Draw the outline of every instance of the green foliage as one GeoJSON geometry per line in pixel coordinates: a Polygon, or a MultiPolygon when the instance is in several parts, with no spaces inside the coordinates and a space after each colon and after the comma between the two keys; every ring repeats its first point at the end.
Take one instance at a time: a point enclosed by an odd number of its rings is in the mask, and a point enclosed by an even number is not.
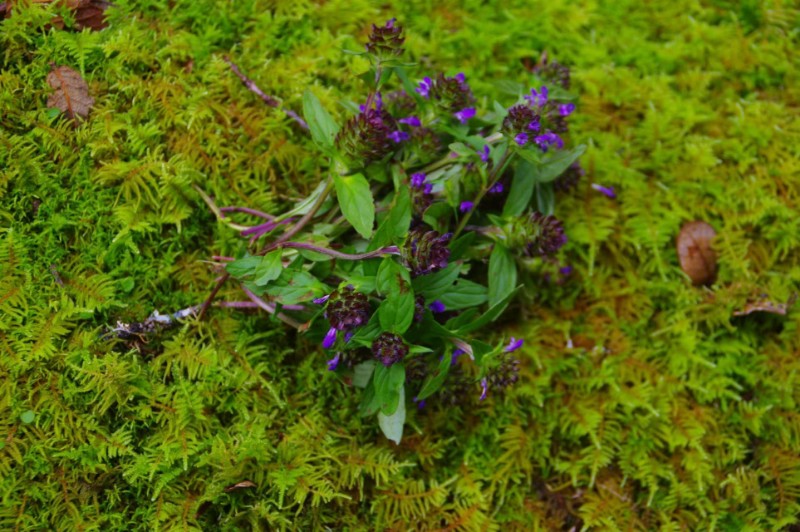
{"type": "MultiPolygon", "coordinates": [[[[25,6],[0,24],[0,493],[0,528],[12,530],[335,529],[665,529],[765,530],[788,528],[800,516],[800,376],[800,314],[731,316],[760,293],[777,302],[787,301],[800,284],[800,136],[796,110],[800,104],[798,9],[789,2],[476,2],[394,3],[384,12],[368,2],[211,2],[118,0],[105,31],[77,33],[47,27],[55,7],[25,6]],[[433,68],[461,64],[477,94],[490,93],[501,80],[527,81],[520,61],[545,51],[573,68],[573,91],[580,99],[570,135],[584,145],[586,176],[573,193],[558,195],[556,214],[565,221],[573,274],[563,284],[543,282],[540,271],[524,273],[527,302],[511,305],[517,329],[495,332],[523,337],[521,382],[506,396],[477,401],[478,387],[450,407],[429,396],[424,410],[410,408],[401,447],[386,441],[372,422],[361,421],[353,392],[325,370],[324,354],[265,317],[231,309],[212,309],[207,317],[153,337],[139,352],[126,342],[103,339],[108,324],[141,321],[154,310],[171,311],[201,302],[218,274],[204,262],[214,252],[240,256],[239,236],[209,213],[193,184],[224,204],[240,204],[267,212],[312,193],[326,165],[293,121],[246,90],[221,58],[227,53],[265,91],[300,113],[308,86],[339,124],[348,111],[337,102],[353,100],[366,86],[347,72],[368,70],[366,58],[340,53],[363,42],[370,24],[393,16],[410,28],[407,56],[433,68]],[[719,278],[711,288],[692,288],[679,268],[673,241],[683,221],[705,219],[718,230],[719,278]],[[46,109],[49,63],[72,65],[86,78],[96,103],[88,120],[76,126],[46,109]],[[591,182],[616,186],[617,201],[593,192],[591,182]],[[247,479],[256,486],[232,488],[247,479]]],[[[553,189],[540,189],[536,199],[546,206],[553,189]]],[[[235,299],[235,287],[224,287],[220,299],[235,299]]],[[[460,286],[460,297],[485,297],[460,286]]]]}

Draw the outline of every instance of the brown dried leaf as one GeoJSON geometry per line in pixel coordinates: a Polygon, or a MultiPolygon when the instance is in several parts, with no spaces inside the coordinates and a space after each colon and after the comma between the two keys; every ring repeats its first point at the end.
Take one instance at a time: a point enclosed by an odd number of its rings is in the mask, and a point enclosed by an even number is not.
{"type": "MultiPolygon", "coordinates": [[[[74,12],[75,25],[75,29],[80,31],[86,28],[96,31],[103,29],[108,25],[105,19],[105,10],[113,4],[106,0],[26,0],[31,3],[40,4],[50,4],[55,2],[66,7],[74,12]]],[[[11,17],[12,7],[15,1],[9,1],[0,4],[0,18],[11,17]]],[[[60,29],[64,29],[64,22],[61,16],[55,16],[52,20],[52,26],[60,29]]]]}
{"type": "Polygon", "coordinates": [[[745,316],[755,312],[763,312],[781,315],[786,315],[788,309],[794,302],[797,296],[793,296],[790,300],[785,303],[775,303],[768,300],[768,296],[764,295],[760,295],[757,299],[750,301],[741,309],[733,312],[733,316],[745,316]]]}
{"type": "Polygon", "coordinates": [[[87,83],[76,70],[66,66],[59,66],[53,68],[47,78],[48,83],[56,91],[49,97],[47,105],[50,108],[58,108],[72,119],[80,118],[86,119],[95,100],[89,94],[87,83]]]}
{"type": "Polygon", "coordinates": [[[684,224],[676,240],[677,250],[682,270],[689,276],[695,286],[713,283],[716,276],[717,266],[717,256],[710,245],[717,232],[707,223],[702,221],[695,221],[684,224]]]}
{"type": "Polygon", "coordinates": [[[233,484],[224,488],[224,492],[229,493],[236,490],[240,489],[256,487],[256,484],[249,480],[245,480],[235,484],[233,484]]]}

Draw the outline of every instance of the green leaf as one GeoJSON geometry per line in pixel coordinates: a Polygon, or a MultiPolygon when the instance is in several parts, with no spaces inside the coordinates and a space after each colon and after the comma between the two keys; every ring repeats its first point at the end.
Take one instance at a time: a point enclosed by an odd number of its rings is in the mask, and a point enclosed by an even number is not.
{"type": "Polygon", "coordinates": [[[452,351],[449,350],[442,358],[436,370],[426,379],[417,395],[416,400],[423,400],[435,393],[443,384],[448,374],[451,367],[452,357],[453,356],[452,351]]]}
{"type": "Polygon", "coordinates": [[[406,332],[410,326],[413,320],[415,308],[415,303],[413,291],[409,291],[390,294],[381,304],[378,310],[381,328],[386,331],[391,331],[398,334],[402,334],[406,332]]]}
{"type": "Polygon", "coordinates": [[[456,263],[450,263],[447,267],[437,272],[416,277],[412,281],[412,286],[415,293],[423,295],[426,300],[431,301],[436,299],[450,289],[460,274],[460,265],[456,263]]]}
{"type": "Polygon", "coordinates": [[[411,207],[410,189],[404,187],[398,190],[395,195],[393,203],[388,214],[376,231],[368,248],[368,252],[390,244],[395,241],[405,236],[408,232],[412,216],[411,207]]]}
{"type": "Polygon", "coordinates": [[[535,187],[536,191],[536,203],[538,212],[540,212],[545,215],[550,215],[554,214],[555,202],[555,192],[552,183],[537,183],[535,187]]]}
{"type": "Polygon", "coordinates": [[[470,157],[475,155],[475,150],[469,147],[462,142],[454,142],[449,145],[449,149],[454,152],[460,156],[470,157]]]}
{"type": "Polygon", "coordinates": [[[227,264],[225,268],[230,275],[237,278],[243,277],[253,273],[260,264],[263,258],[259,256],[246,255],[245,257],[236,260],[227,264]]]}
{"type": "Polygon", "coordinates": [[[338,201],[342,212],[345,217],[362,237],[369,239],[372,233],[375,214],[375,207],[368,181],[361,173],[348,176],[336,176],[334,180],[338,201]]]}
{"type": "Polygon", "coordinates": [[[514,289],[517,279],[517,271],[516,264],[512,255],[506,247],[499,243],[496,243],[489,259],[488,276],[488,301],[490,306],[495,305],[514,289]]]}
{"type": "Polygon", "coordinates": [[[494,346],[477,340],[473,340],[469,342],[472,349],[472,358],[476,364],[480,364],[484,357],[497,349],[494,346]]]}
{"type": "Polygon", "coordinates": [[[282,250],[275,250],[263,256],[259,264],[254,273],[255,276],[254,283],[259,286],[263,286],[276,279],[280,276],[283,271],[282,258],[282,250]]]}
{"type": "Polygon", "coordinates": [[[522,160],[517,164],[512,181],[507,200],[504,206],[503,213],[504,216],[518,216],[523,213],[530,203],[532,196],[535,183],[534,176],[534,168],[532,164],[526,160],[522,160]]]}
{"type": "Polygon", "coordinates": [[[492,322],[497,319],[510,301],[523,286],[519,285],[503,299],[488,309],[484,314],[477,318],[466,323],[456,331],[457,334],[462,335],[479,329],[492,322]]]}
{"type": "Polygon", "coordinates": [[[353,385],[359,388],[365,388],[371,379],[377,363],[373,359],[354,365],[352,381],[353,385]]]}
{"type": "Polygon", "coordinates": [[[451,252],[450,257],[450,261],[455,261],[462,258],[469,248],[476,236],[476,232],[470,232],[464,234],[453,242],[450,245],[451,252]]]}
{"type": "Polygon", "coordinates": [[[35,412],[31,410],[28,410],[20,415],[20,419],[24,424],[28,424],[32,423],[35,419],[35,412]]]}
{"type": "Polygon", "coordinates": [[[305,119],[309,126],[313,141],[320,147],[325,150],[329,150],[333,148],[335,136],[339,129],[339,126],[322,106],[318,98],[310,90],[306,90],[303,97],[303,111],[305,119]]]}
{"type": "Polygon", "coordinates": [[[266,293],[274,297],[282,304],[294,304],[309,300],[315,297],[319,297],[328,292],[328,288],[312,274],[302,270],[291,270],[285,269],[281,276],[272,283],[267,286],[266,293]]]}
{"type": "Polygon", "coordinates": [[[386,415],[391,415],[397,410],[399,403],[400,395],[405,379],[405,369],[403,365],[398,362],[388,367],[381,364],[377,364],[373,377],[373,381],[376,397],[380,405],[380,411],[386,415]]]}
{"type": "Polygon", "coordinates": [[[399,445],[403,434],[403,429],[406,417],[405,396],[404,387],[401,386],[399,393],[399,401],[396,410],[390,415],[385,415],[382,411],[378,413],[378,422],[381,429],[386,438],[399,445]]]}
{"type": "Polygon", "coordinates": [[[448,311],[468,308],[483,304],[488,299],[487,288],[471,281],[464,279],[460,279],[452,288],[445,293],[441,295],[440,300],[445,306],[448,311]]]}
{"type": "Polygon", "coordinates": [[[586,145],[580,145],[568,150],[558,150],[552,151],[543,157],[540,163],[534,166],[533,178],[536,183],[547,183],[553,181],[558,177],[574,162],[586,151],[586,145]]]}
{"type": "Polygon", "coordinates": [[[408,270],[397,262],[392,257],[388,256],[383,259],[377,272],[375,285],[379,293],[382,295],[399,293],[404,290],[408,290],[407,286],[410,285],[410,276],[408,270]]]}

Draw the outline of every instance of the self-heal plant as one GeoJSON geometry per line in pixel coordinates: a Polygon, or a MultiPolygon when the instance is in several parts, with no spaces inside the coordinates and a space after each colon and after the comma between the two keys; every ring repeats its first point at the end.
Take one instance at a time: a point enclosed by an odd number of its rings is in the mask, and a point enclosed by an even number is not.
{"type": "MultiPolygon", "coordinates": [[[[331,371],[361,390],[360,414],[377,416],[384,435],[398,443],[402,435],[407,399],[422,407],[439,395],[445,403],[482,400],[516,382],[520,363],[514,354],[524,343],[515,338],[492,345],[482,340],[489,325],[499,317],[521,289],[518,279],[533,261],[554,261],[567,238],[564,228],[554,215],[554,182],[562,175],[574,176],[581,172],[577,162],[585,147],[566,149],[567,119],[576,109],[563,82],[569,77],[563,66],[548,69],[558,75],[554,86],[520,87],[516,100],[481,109],[464,74],[416,72],[400,61],[404,39],[403,29],[394,18],[381,26],[374,25],[364,53],[371,62],[371,70],[360,77],[370,84],[364,100],[350,106],[358,111],[340,125],[309,90],[304,94],[302,123],[327,161],[327,176],[310,196],[283,214],[274,215],[233,207],[218,209],[208,197],[207,202],[225,222],[234,210],[266,219],[253,227],[231,224],[250,240],[241,257],[225,259],[225,272],[200,313],[204,312],[222,282],[235,277],[251,302],[307,335],[329,353],[322,371],[331,371]]],[[[548,83],[545,68],[538,77],[548,83]]]]}

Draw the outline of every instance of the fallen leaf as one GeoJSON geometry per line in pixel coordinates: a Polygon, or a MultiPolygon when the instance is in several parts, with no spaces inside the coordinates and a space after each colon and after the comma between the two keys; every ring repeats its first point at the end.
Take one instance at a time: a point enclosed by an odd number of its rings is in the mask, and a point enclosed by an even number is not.
{"type": "MultiPolygon", "coordinates": [[[[105,10],[113,4],[106,0],[55,0],[58,3],[66,7],[74,12],[75,30],[80,31],[86,28],[96,31],[103,29],[108,25],[105,19],[105,10]]],[[[15,1],[10,1],[0,4],[0,18],[10,17],[15,1]]],[[[62,30],[65,26],[62,16],[55,16],[52,20],[52,26],[62,30]]],[[[27,0],[31,3],[38,4],[52,4],[54,0],[27,0]]]]}
{"type": "Polygon", "coordinates": [[[46,80],[55,91],[49,98],[47,104],[48,108],[58,108],[69,117],[74,119],[88,117],[91,107],[94,103],[94,99],[89,95],[88,86],[86,82],[76,70],[66,66],[53,67],[46,80]]]}
{"type": "Polygon", "coordinates": [[[229,493],[236,490],[240,489],[256,487],[256,484],[249,480],[245,480],[235,484],[228,486],[224,488],[224,492],[229,493]]]}
{"type": "Polygon", "coordinates": [[[684,224],[677,238],[676,245],[681,267],[684,272],[689,276],[694,285],[706,285],[712,283],[716,277],[717,265],[716,255],[711,246],[711,243],[717,232],[707,223],[702,221],[694,221],[684,224]]]}
{"type": "Polygon", "coordinates": [[[781,315],[786,315],[788,309],[794,302],[797,296],[793,296],[786,303],[775,303],[769,300],[767,295],[760,295],[757,299],[750,301],[741,309],[733,312],[733,316],[745,316],[755,312],[763,312],[781,315]]]}

